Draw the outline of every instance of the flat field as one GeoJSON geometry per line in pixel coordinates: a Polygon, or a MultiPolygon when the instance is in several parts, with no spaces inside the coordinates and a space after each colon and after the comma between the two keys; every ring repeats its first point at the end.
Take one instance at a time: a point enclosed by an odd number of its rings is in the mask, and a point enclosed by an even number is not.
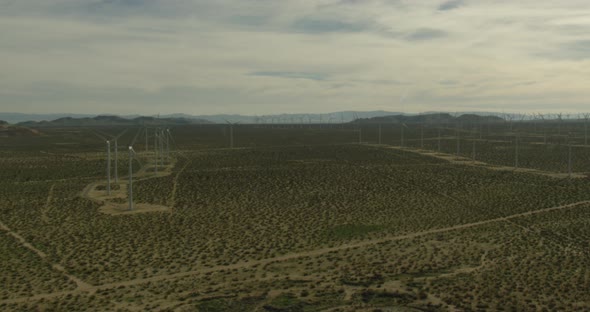
{"type": "MultiPolygon", "coordinates": [[[[317,125],[285,128],[235,127],[235,148],[227,148],[229,129],[225,126],[196,126],[174,129],[170,155],[156,171],[153,137],[133,128],[120,138],[118,183],[113,183],[111,196],[106,196],[105,145],[84,129],[47,129],[37,138],[0,138],[0,281],[0,310],[129,311],[469,311],[489,310],[524,311],[588,311],[590,302],[590,179],[547,175],[561,171],[562,166],[528,166],[545,172],[529,173],[492,166],[507,164],[509,158],[494,147],[498,140],[493,135],[477,141],[482,156],[477,164],[464,159],[448,160],[456,140],[446,136],[438,157],[424,153],[438,148],[438,131],[428,130],[429,145],[423,143],[423,132],[405,130],[404,147],[392,141],[401,133],[383,132],[389,139],[377,145],[375,128],[363,129],[317,125]],[[115,213],[103,207],[124,207],[127,202],[128,157],[126,144],[133,140],[138,153],[134,163],[134,213],[115,213]]],[[[582,177],[586,149],[579,146],[576,171],[582,177]]],[[[533,153],[539,163],[552,164],[554,154],[533,153]]],[[[524,151],[538,147],[535,142],[521,143],[524,151]]],[[[101,129],[106,133],[118,133],[121,129],[101,129]]]]}

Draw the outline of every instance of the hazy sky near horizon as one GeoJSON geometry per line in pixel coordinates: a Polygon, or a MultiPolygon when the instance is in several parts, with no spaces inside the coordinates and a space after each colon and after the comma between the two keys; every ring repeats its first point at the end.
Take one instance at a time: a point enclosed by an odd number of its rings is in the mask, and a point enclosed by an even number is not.
{"type": "Polygon", "coordinates": [[[590,111],[590,0],[449,0],[320,0],[0,0],[0,112],[152,114],[161,113],[215,114],[220,113],[258,114],[338,111],[343,110],[381,110],[415,112],[438,110],[446,111],[571,112],[590,111]]]}

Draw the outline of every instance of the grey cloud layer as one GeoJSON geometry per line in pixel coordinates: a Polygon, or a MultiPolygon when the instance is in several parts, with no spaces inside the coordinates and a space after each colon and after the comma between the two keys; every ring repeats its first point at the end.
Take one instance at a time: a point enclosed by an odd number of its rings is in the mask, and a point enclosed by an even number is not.
{"type": "Polygon", "coordinates": [[[451,10],[456,9],[460,7],[464,4],[464,1],[460,0],[450,0],[452,1],[447,1],[439,5],[438,9],[441,11],[451,10]]]}
{"type": "Polygon", "coordinates": [[[453,109],[454,104],[489,111],[489,106],[522,109],[550,110],[561,99],[560,109],[584,109],[590,72],[590,2],[577,0],[565,2],[544,0],[536,1],[388,0],[254,1],[232,0],[31,0],[0,2],[0,66],[11,75],[0,76],[0,102],[3,110],[62,111],[67,107],[82,112],[93,112],[95,103],[125,103],[125,110],[160,112],[158,104],[165,102],[172,110],[190,113],[238,112],[259,113],[303,111],[330,111],[342,109],[380,109],[399,110],[403,94],[405,108],[411,111],[453,109]]]}

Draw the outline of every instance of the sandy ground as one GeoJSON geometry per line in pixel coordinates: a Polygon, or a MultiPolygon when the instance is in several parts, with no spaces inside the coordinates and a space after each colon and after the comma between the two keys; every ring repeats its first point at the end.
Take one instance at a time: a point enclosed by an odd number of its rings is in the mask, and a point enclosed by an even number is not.
{"type": "Polygon", "coordinates": [[[123,204],[108,202],[103,206],[99,208],[99,212],[110,215],[125,215],[142,213],[151,212],[169,212],[170,208],[167,206],[156,205],[140,203],[135,203],[132,210],[129,209],[128,203],[123,204]]]}

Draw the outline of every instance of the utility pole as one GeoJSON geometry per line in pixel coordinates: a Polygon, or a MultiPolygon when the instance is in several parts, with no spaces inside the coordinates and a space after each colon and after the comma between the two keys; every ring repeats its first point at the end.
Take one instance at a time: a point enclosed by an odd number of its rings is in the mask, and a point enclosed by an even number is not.
{"type": "Polygon", "coordinates": [[[382,129],[381,124],[379,124],[378,129],[378,144],[381,145],[382,141],[382,129]]]}

